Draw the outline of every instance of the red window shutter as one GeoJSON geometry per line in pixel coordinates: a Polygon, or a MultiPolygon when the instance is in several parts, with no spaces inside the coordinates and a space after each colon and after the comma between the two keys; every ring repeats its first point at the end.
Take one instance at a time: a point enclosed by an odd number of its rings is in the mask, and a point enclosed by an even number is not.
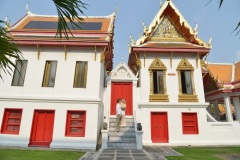
{"type": "Polygon", "coordinates": [[[1,133],[10,134],[19,134],[20,127],[22,115],[22,109],[5,109],[2,123],[1,132],[1,133]]]}
{"type": "Polygon", "coordinates": [[[85,135],[85,131],[86,115],[86,111],[68,111],[67,114],[66,130],[65,135],[68,136],[84,137],[85,135]]]}
{"type": "Polygon", "coordinates": [[[182,126],[183,134],[198,134],[198,128],[197,113],[182,113],[182,126]]]}

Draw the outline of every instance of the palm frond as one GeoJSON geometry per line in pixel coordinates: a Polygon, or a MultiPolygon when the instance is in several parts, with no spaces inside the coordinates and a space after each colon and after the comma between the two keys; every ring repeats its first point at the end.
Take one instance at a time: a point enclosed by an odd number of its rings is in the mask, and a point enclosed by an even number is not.
{"type": "Polygon", "coordinates": [[[70,24],[73,28],[75,27],[80,28],[79,23],[75,23],[76,21],[81,23],[85,20],[83,18],[78,16],[78,12],[79,13],[84,15],[83,9],[86,9],[87,4],[82,2],[81,0],[53,0],[54,3],[56,7],[58,15],[58,27],[56,35],[57,38],[62,38],[64,34],[65,39],[66,38],[69,39],[68,33],[70,33],[73,37],[73,35],[66,20],[69,20],[70,24]]]}
{"type": "MultiPolygon", "coordinates": [[[[5,25],[6,25],[4,21],[0,20],[0,69],[6,74],[11,74],[13,70],[14,69],[11,69],[16,67],[14,63],[11,60],[11,58],[19,59],[23,59],[23,58],[22,54],[18,48],[18,47],[14,42],[12,38],[11,39],[10,34],[5,27],[2,26],[5,25]]],[[[3,79],[2,75],[0,73],[0,78],[3,79]]]]}

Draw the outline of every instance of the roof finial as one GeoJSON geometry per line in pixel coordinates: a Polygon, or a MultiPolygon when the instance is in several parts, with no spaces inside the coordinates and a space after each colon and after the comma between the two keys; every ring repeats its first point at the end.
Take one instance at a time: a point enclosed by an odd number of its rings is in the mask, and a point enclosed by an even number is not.
{"type": "Polygon", "coordinates": [[[212,38],[211,35],[208,43],[208,47],[209,45],[211,48],[212,44],[212,38]]]}
{"type": "Polygon", "coordinates": [[[162,0],[160,0],[160,9],[162,6],[162,0]]]}
{"type": "Polygon", "coordinates": [[[5,21],[4,21],[6,25],[4,27],[5,30],[9,29],[11,27],[10,24],[10,20],[8,20],[8,16],[6,16],[5,21]]]}
{"type": "Polygon", "coordinates": [[[122,57],[122,64],[123,62],[123,55],[122,57]]]}
{"type": "Polygon", "coordinates": [[[144,33],[146,33],[148,30],[143,20],[142,24],[144,29],[144,33]]]}
{"type": "Polygon", "coordinates": [[[131,52],[131,47],[129,43],[128,44],[128,49],[129,55],[131,52]]]}
{"type": "Polygon", "coordinates": [[[135,45],[135,41],[133,39],[131,34],[130,37],[131,45],[135,45]]]}
{"type": "Polygon", "coordinates": [[[30,2],[28,2],[26,6],[27,14],[31,13],[30,12],[29,10],[29,6],[30,2]]]}

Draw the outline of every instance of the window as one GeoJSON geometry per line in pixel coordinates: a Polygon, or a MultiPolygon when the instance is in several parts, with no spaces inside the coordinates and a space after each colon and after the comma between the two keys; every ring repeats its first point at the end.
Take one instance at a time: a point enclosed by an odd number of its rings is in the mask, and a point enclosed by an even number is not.
{"type": "Polygon", "coordinates": [[[28,61],[26,60],[17,60],[16,62],[16,66],[15,68],[13,77],[12,82],[12,86],[23,86],[25,77],[26,70],[28,61]]]}
{"type": "Polygon", "coordinates": [[[151,64],[149,68],[150,78],[150,90],[149,101],[152,102],[167,102],[169,101],[167,93],[166,84],[166,68],[162,61],[158,58],[155,58],[151,64]]]}
{"type": "Polygon", "coordinates": [[[3,120],[1,131],[1,133],[14,134],[19,134],[21,120],[22,114],[22,109],[5,109],[3,120]]]}
{"type": "Polygon", "coordinates": [[[66,132],[66,136],[70,136],[83,137],[85,136],[85,131],[86,111],[68,111],[67,114],[66,132]]]}
{"type": "Polygon", "coordinates": [[[184,94],[193,94],[192,87],[192,83],[191,78],[190,71],[180,71],[181,73],[181,78],[182,92],[184,94]]]}
{"type": "Polygon", "coordinates": [[[164,88],[163,75],[163,71],[161,71],[155,70],[157,71],[153,71],[153,86],[154,86],[153,88],[154,94],[164,94],[164,88]]]}
{"type": "Polygon", "coordinates": [[[74,86],[72,87],[77,88],[86,88],[87,76],[88,62],[82,61],[77,61],[76,64],[75,74],[74,81],[74,86]]]}
{"type": "Polygon", "coordinates": [[[56,72],[57,65],[57,61],[47,61],[45,67],[44,75],[43,80],[42,86],[45,87],[54,87],[56,72]]]}
{"type": "Polygon", "coordinates": [[[182,126],[183,134],[198,134],[198,128],[197,113],[182,113],[182,126]]]}
{"type": "Polygon", "coordinates": [[[179,90],[178,101],[181,102],[198,102],[198,97],[195,92],[194,79],[193,72],[194,74],[194,67],[190,64],[186,58],[183,58],[180,62],[177,68],[178,78],[179,86],[179,90]]]}

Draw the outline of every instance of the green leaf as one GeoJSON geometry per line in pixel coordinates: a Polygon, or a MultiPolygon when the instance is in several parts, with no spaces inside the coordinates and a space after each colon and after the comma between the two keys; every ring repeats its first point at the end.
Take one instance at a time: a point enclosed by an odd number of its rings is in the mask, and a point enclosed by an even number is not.
{"type": "Polygon", "coordinates": [[[83,21],[84,19],[77,14],[80,13],[84,15],[85,15],[82,9],[86,9],[87,4],[84,3],[80,0],[53,0],[54,3],[56,7],[58,15],[58,27],[56,35],[56,38],[63,38],[63,34],[65,38],[69,39],[69,33],[70,33],[72,37],[73,35],[68,25],[67,20],[68,20],[74,29],[74,27],[81,28],[78,24],[79,23],[74,23],[77,22],[83,23],[83,21]]]}

